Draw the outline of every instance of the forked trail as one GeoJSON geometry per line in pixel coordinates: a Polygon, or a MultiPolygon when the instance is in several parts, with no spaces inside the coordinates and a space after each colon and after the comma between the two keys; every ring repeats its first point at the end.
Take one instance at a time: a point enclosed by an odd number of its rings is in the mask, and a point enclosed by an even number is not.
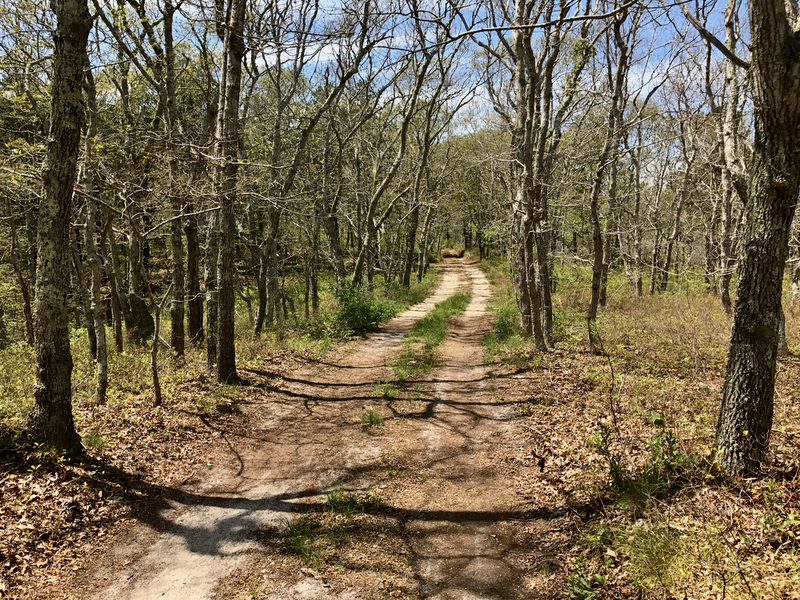
{"type": "Polygon", "coordinates": [[[112,552],[86,570],[90,573],[75,590],[75,598],[131,599],[270,598],[371,598],[392,576],[407,596],[452,600],[528,598],[523,551],[516,547],[512,524],[518,517],[513,487],[499,475],[497,447],[503,445],[510,408],[495,402],[497,393],[483,360],[481,339],[491,325],[484,308],[491,292],[483,273],[464,260],[443,263],[439,287],[425,302],[398,316],[366,340],[350,344],[332,357],[291,373],[253,372],[257,390],[244,409],[250,424],[246,431],[220,433],[227,443],[227,452],[215,458],[216,467],[189,491],[175,490],[142,524],[117,541],[112,552]],[[271,562],[269,545],[263,543],[263,531],[277,531],[296,514],[325,502],[324,492],[338,485],[346,489],[378,489],[386,519],[375,533],[374,567],[355,577],[345,572],[327,579],[310,570],[280,571],[285,562],[271,562]],[[460,289],[468,290],[473,298],[465,312],[449,320],[451,335],[441,348],[440,365],[424,380],[415,385],[415,398],[379,398],[374,391],[375,382],[393,378],[386,364],[400,349],[403,336],[428,310],[460,289]],[[377,540],[388,538],[403,549],[402,568],[380,573],[383,556],[377,540]],[[368,404],[389,418],[383,427],[365,427],[359,418],[368,404]]]}

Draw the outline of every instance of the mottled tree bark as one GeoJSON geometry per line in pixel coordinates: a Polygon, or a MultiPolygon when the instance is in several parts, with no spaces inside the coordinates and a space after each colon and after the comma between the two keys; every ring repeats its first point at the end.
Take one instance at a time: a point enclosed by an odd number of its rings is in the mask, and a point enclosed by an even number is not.
{"type": "Polygon", "coordinates": [[[675,202],[675,213],[672,231],[667,241],[663,266],[661,270],[661,280],[659,286],[660,293],[666,292],[668,285],[670,270],[672,263],[673,253],[681,232],[681,222],[683,209],[690,192],[689,188],[691,168],[694,160],[695,154],[693,150],[691,156],[685,155],[685,163],[683,180],[675,202]]]}
{"type": "Polygon", "coordinates": [[[590,197],[590,220],[592,232],[593,257],[591,295],[587,314],[588,348],[591,353],[596,353],[602,350],[596,331],[597,311],[600,299],[603,269],[604,243],[599,217],[599,197],[606,167],[619,141],[618,130],[621,125],[622,114],[623,90],[629,67],[628,47],[622,35],[622,27],[628,16],[627,9],[616,14],[613,26],[614,41],[619,53],[613,85],[605,139],[594,175],[590,197]]]}
{"type": "Polygon", "coordinates": [[[772,422],[779,327],[782,313],[781,300],[783,274],[788,252],[789,233],[800,189],[800,43],[798,39],[798,7],[795,0],[749,0],[752,57],[751,72],[755,131],[752,176],[747,192],[746,218],[740,262],[736,304],[728,354],[722,405],[717,426],[716,441],[721,466],[730,476],[758,473],[766,459],[772,422]]]}
{"type": "Polygon", "coordinates": [[[175,99],[176,93],[175,55],[173,37],[173,26],[175,7],[171,0],[165,0],[163,4],[164,32],[164,84],[163,89],[165,106],[164,111],[165,146],[169,175],[169,189],[172,217],[170,225],[170,242],[172,258],[172,295],[170,307],[171,332],[170,340],[173,356],[183,358],[185,351],[185,303],[186,299],[182,221],[183,199],[178,189],[178,162],[176,154],[177,110],[175,99]]]}
{"type": "Polygon", "coordinates": [[[223,73],[219,92],[220,96],[216,138],[216,153],[217,163],[215,179],[215,192],[220,206],[219,219],[219,247],[217,265],[217,363],[216,373],[218,381],[233,383],[239,380],[236,367],[234,325],[235,319],[235,252],[236,228],[234,212],[238,166],[239,130],[238,123],[241,86],[242,62],[245,48],[243,36],[245,9],[245,0],[229,0],[225,7],[222,69],[223,73]]]}
{"type": "Polygon", "coordinates": [[[115,271],[113,267],[113,262],[109,256],[106,243],[110,235],[113,224],[113,218],[109,215],[106,219],[106,223],[101,233],[99,247],[105,273],[109,284],[111,299],[112,314],[114,323],[115,343],[117,352],[121,354],[124,350],[122,320],[123,322],[121,303],[122,298],[117,285],[117,280],[115,271]]]}
{"type": "Polygon", "coordinates": [[[69,234],[73,191],[77,174],[77,160],[82,127],[84,106],[82,86],[84,61],[91,20],[85,0],[53,0],[52,5],[56,13],[57,23],[54,35],[53,70],[51,94],[51,123],[42,175],[44,192],[39,206],[37,247],[36,294],[34,318],[36,376],[34,391],[35,403],[27,419],[26,430],[36,441],[74,455],[82,451],[80,436],[76,433],[72,413],[71,381],[72,361],[69,343],[66,299],[69,282],[69,234]]]}
{"type": "MultiPolygon", "coordinates": [[[[192,215],[185,218],[186,254],[186,285],[187,323],[189,342],[194,345],[200,344],[203,337],[203,300],[200,290],[200,275],[199,266],[200,249],[197,216],[192,215]]],[[[193,205],[189,204],[186,212],[193,212],[193,205]]]]}
{"type": "Polygon", "coordinates": [[[205,271],[204,275],[206,306],[206,358],[207,368],[210,372],[214,372],[216,368],[217,358],[217,278],[218,234],[218,213],[210,213],[206,241],[206,249],[204,259],[205,271]]]}
{"type": "MultiPolygon", "coordinates": [[[[719,292],[722,305],[727,314],[731,315],[733,311],[730,293],[730,284],[737,257],[734,239],[735,220],[733,216],[734,191],[743,205],[746,200],[746,189],[743,160],[739,148],[739,123],[741,119],[739,112],[739,80],[733,63],[729,58],[726,62],[725,75],[725,86],[726,96],[720,134],[720,141],[722,145],[723,163],[721,172],[723,193],[721,201],[720,242],[720,262],[721,272],[719,282],[719,292]]],[[[739,5],[739,0],[729,0],[725,13],[726,46],[731,53],[736,52],[739,5]]]]}
{"type": "Polygon", "coordinates": [[[19,244],[17,238],[15,217],[9,203],[9,218],[11,242],[9,257],[19,285],[23,300],[23,311],[25,319],[26,331],[26,340],[30,346],[34,346],[34,333],[29,282],[19,262],[17,250],[19,244]]]}
{"type": "Polygon", "coordinates": [[[129,290],[127,298],[129,309],[126,325],[128,341],[135,344],[144,344],[152,337],[154,328],[154,320],[148,308],[146,286],[143,278],[144,248],[144,243],[139,233],[142,223],[142,215],[139,209],[134,205],[135,212],[130,216],[132,221],[128,234],[128,276],[129,290]]]}
{"type": "Polygon", "coordinates": [[[73,288],[77,288],[77,292],[83,312],[83,325],[86,329],[89,343],[89,348],[90,356],[95,360],[97,353],[97,344],[92,315],[90,298],[87,289],[86,279],[76,231],[74,228],[70,228],[69,236],[72,255],[73,272],[76,284],[73,288]]]}

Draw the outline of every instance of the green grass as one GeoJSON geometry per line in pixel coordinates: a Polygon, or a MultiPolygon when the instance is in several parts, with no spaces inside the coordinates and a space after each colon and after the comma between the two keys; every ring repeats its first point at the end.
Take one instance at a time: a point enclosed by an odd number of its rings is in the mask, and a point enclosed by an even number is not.
{"type": "Polygon", "coordinates": [[[83,445],[88,448],[102,449],[108,446],[108,437],[96,431],[92,431],[84,434],[82,438],[83,445]]]}
{"type": "Polygon", "coordinates": [[[366,492],[354,492],[345,490],[340,486],[336,486],[326,494],[326,509],[335,513],[349,516],[355,513],[364,513],[373,512],[379,509],[382,505],[380,497],[374,490],[366,492]]]}
{"type": "Polygon", "coordinates": [[[361,422],[366,425],[375,425],[379,426],[383,424],[385,420],[383,416],[372,407],[367,407],[360,417],[361,422]]]}
{"type": "Polygon", "coordinates": [[[373,387],[372,393],[383,398],[390,399],[397,397],[398,393],[401,391],[399,386],[391,382],[376,382],[373,387]]]}
{"type": "Polygon", "coordinates": [[[435,347],[442,343],[447,336],[448,328],[444,319],[464,311],[472,298],[468,293],[460,292],[435,305],[434,309],[418,322],[406,336],[407,340],[422,342],[428,347],[435,347]]]}
{"type": "Polygon", "coordinates": [[[393,365],[395,375],[401,384],[410,378],[431,372],[437,361],[437,348],[446,338],[449,330],[446,322],[447,318],[463,311],[469,303],[471,298],[469,294],[461,292],[456,294],[437,304],[431,312],[418,322],[406,336],[403,348],[397,357],[393,365]]]}
{"type": "Polygon", "coordinates": [[[319,521],[311,515],[304,515],[285,522],[284,541],[289,551],[297,555],[308,565],[314,568],[319,568],[323,563],[325,557],[330,547],[330,542],[326,535],[320,531],[321,527],[319,521]]]}
{"type": "Polygon", "coordinates": [[[299,557],[309,566],[316,569],[323,567],[328,559],[336,554],[338,548],[350,542],[350,535],[354,523],[360,516],[368,513],[373,514],[381,510],[382,504],[380,497],[376,491],[347,491],[339,485],[326,493],[326,499],[323,509],[307,513],[284,523],[283,539],[288,550],[299,557]]]}

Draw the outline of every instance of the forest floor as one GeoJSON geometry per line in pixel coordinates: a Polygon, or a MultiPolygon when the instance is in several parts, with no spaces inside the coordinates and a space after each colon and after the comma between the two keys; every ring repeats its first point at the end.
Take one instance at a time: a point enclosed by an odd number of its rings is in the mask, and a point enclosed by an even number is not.
{"type": "MultiPolygon", "coordinates": [[[[425,302],[396,317],[366,339],[351,342],[321,361],[306,364],[289,357],[270,357],[261,368],[243,372],[251,386],[225,389],[213,417],[200,420],[216,442],[205,447],[209,433],[188,422],[175,423],[188,435],[189,453],[169,443],[139,450],[161,466],[163,483],[132,481],[139,465],[128,464],[122,454],[138,445],[135,439],[107,450],[109,464],[78,467],[63,466],[70,478],[51,465],[51,479],[65,479],[59,507],[77,532],[73,556],[44,555],[25,570],[34,576],[13,578],[28,589],[7,590],[12,598],[390,598],[529,598],[536,588],[563,587],[573,514],[562,506],[535,510],[517,494],[507,456],[525,453],[523,436],[511,430],[519,401],[507,393],[515,379],[506,370],[485,366],[481,341],[492,325],[485,308],[491,289],[481,270],[464,260],[443,263],[438,287],[425,302]],[[440,349],[438,365],[430,374],[394,387],[391,363],[403,346],[402,338],[422,316],[458,290],[472,294],[466,311],[448,320],[450,335],[440,349]],[[298,557],[287,544],[287,532],[300,529],[309,552],[298,557]],[[543,529],[534,546],[528,543],[537,528],[543,529]],[[536,562],[545,566],[538,575],[530,569],[536,562]],[[75,469],[84,471],[77,487],[75,469]],[[115,518],[94,518],[99,511],[115,518]]],[[[149,428],[168,433],[171,415],[164,415],[149,428]]],[[[35,540],[26,549],[32,560],[47,540],[35,540]]],[[[30,477],[18,472],[14,482],[30,477]]]]}
{"type": "MultiPolygon", "coordinates": [[[[730,487],[715,485],[713,471],[698,468],[685,478],[675,465],[690,454],[684,445],[673,449],[661,415],[649,410],[625,416],[612,370],[610,404],[605,397],[606,359],[560,349],[520,366],[487,361],[482,341],[493,325],[485,306],[491,295],[489,282],[478,268],[465,259],[442,262],[438,287],[426,301],[389,321],[368,338],[353,340],[317,361],[286,352],[271,353],[240,371],[250,386],[217,386],[201,379],[187,382],[159,409],[146,394],[125,405],[100,407],[88,415],[100,438],[88,461],[70,463],[9,449],[0,457],[0,549],[4,562],[0,577],[0,599],[313,599],[432,598],[436,600],[679,597],[664,590],[683,587],[682,598],[798,598],[797,521],[784,525],[798,505],[797,469],[780,470],[796,462],[795,437],[797,410],[782,401],[775,419],[792,424],[777,444],[774,478],[730,487]],[[472,295],[466,311],[447,319],[449,333],[430,374],[398,379],[396,368],[407,331],[437,304],[460,290],[472,295]],[[647,506],[617,509],[608,486],[610,451],[632,473],[657,447],[663,476],[683,483],[647,506]],[[750,572],[768,574],[774,594],[748,593],[750,572]],[[775,524],[768,530],[764,509],[771,506],[775,524]],[[613,420],[620,439],[608,442],[613,420]],[[680,574],[670,566],[681,555],[680,574]]],[[[711,369],[691,378],[667,373],[661,385],[666,395],[708,399],[720,388],[720,371],[711,369]]],[[[682,441],[696,434],[694,419],[679,431],[682,441]]],[[[787,362],[791,389],[800,368],[787,362]]],[[[654,407],[660,391],[646,392],[654,407]]]]}

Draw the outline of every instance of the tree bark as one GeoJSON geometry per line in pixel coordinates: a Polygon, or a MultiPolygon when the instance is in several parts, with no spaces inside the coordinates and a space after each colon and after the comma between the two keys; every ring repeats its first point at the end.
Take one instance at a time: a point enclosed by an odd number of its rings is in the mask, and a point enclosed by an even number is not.
{"type": "Polygon", "coordinates": [[[113,266],[113,262],[109,256],[106,241],[112,233],[113,221],[113,217],[109,216],[106,219],[106,223],[100,235],[100,252],[103,265],[110,290],[112,314],[114,323],[115,341],[116,349],[118,353],[122,353],[124,349],[123,340],[121,297],[117,283],[116,274],[113,266]]]}
{"type": "MultiPolygon", "coordinates": [[[[186,286],[187,324],[189,342],[194,345],[199,345],[203,338],[203,300],[200,289],[200,273],[199,268],[200,248],[197,215],[192,215],[185,218],[186,254],[186,286]]],[[[193,204],[187,204],[187,212],[193,213],[193,204]]]]}
{"type": "Polygon", "coordinates": [[[96,348],[96,372],[95,403],[105,404],[108,384],[108,367],[105,322],[101,290],[104,271],[101,258],[98,252],[96,238],[96,224],[99,216],[94,196],[95,191],[94,168],[95,137],[97,130],[97,113],[96,90],[90,62],[87,54],[85,68],[85,86],[86,90],[88,123],[84,147],[84,188],[86,195],[86,219],[84,231],[84,245],[91,273],[90,304],[96,348]]]}
{"type": "Polygon", "coordinates": [[[36,377],[34,388],[34,405],[27,419],[26,430],[34,440],[72,455],[79,454],[82,450],[80,436],[76,433],[72,413],[71,374],[73,365],[69,343],[66,299],[69,282],[70,243],[69,238],[72,196],[77,174],[77,160],[83,120],[84,104],[82,86],[86,47],[92,20],[85,0],[54,0],[52,4],[56,13],[57,23],[54,35],[53,70],[51,96],[51,123],[42,175],[44,193],[39,206],[37,248],[36,291],[34,318],[36,377]]]}
{"type": "Polygon", "coordinates": [[[240,381],[236,369],[235,344],[235,314],[234,310],[235,296],[235,251],[236,229],[234,209],[237,195],[236,190],[238,166],[239,130],[238,123],[241,86],[242,62],[245,48],[243,35],[246,0],[228,0],[224,24],[222,79],[219,91],[220,96],[216,140],[216,151],[217,165],[215,179],[215,192],[220,206],[219,219],[219,249],[217,265],[217,291],[218,295],[217,316],[217,381],[233,383],[240,381]]]}
{"type": "Polygon", "coordinates": [[[141,211],[137,207],[131,218],[130,228],[128,234],[128,269],[129,291],[128,296],[129,318],[126,323],[128,342],[135,344],[144,344],[153,336],[154,320],[149,311],[146,296],[146,286],[143,278],[144,244],[140,234],[142,218],[141,211]]]}
{"type": "Polygon", "coordinates": [[[592,230],[593,262],[590,304],[587,313],[588,347],[590,353],[599,353],[602,349],[597,335],[596,326],[597,311],[600,299],[603,269],[604,243],[599,217],[599,199],[605,171],[613,152],[615,154],[619,138],[618,130],[621,126],[622,113],[623,91],[629,66],[628,49],[622,34],[622,27],[628,16],[627,8],[616,15],[613,25],[613,33],[616,47],[620,51],[613,83],[611,105],[609,112],[605,140],[593,178],[590,200],[590,219],[592,230]]]}
{"type": "Polygon", "coordinates": [[[215,372],[217,360],[217,337],[218,333],[217,326],[217,268],[218,246],[218,216],[216,212],[209,214],[208,229],[206,239],[206,250],[204,258],[205,271],[204,276],[206,304],[206,364],[209,372],[215,372]]]}
{"type": "Polygon", "coordinates": [[[26,340],[30,346],[34,346],[34,338],[33,317],[32,313],[29,282],[19,263],[17,249],[19,244],[17,238],[15,217],[9,202],[9,216],[11,243],[10,253],[9,254],[11,263],[19,284],[23,299],[23,311],[25,319],[26,331],[26,340]]]}
{"type": "Polygon", "coordinates": [[[83,325],[87,331],[90,355],[94,360],[97,355],[97,343],[87,285],[76,231],[74,228],[70,228],[69,236],[72,255],[73,273],[75,277],[75,286],[72,287],[77,289],[77,293],[83,313],[83,325]]]}
{"type": "Polygon", "coordinates": [[[752,56],[751,71],[755,131],[752,176],[747,192],[746,218],[734,316],[728,355],[722,405],[717,425],[716,440],[720,464],[729,475],[744,475],[758,473],[766,459],[772,424],[778,336],[782,311],[781,300],[783,274],[788,251],[789,233],[800,188],[800,55],[798,49],[796,17],[798,10],[797,3],[772,0],[750,0],[749,5],[752,56]]]}
{"type": "Polygon", "coordinates": [[[684,207],[690,192],[689,188],[691,169],[695,155],[693,150],[691,156],[685,154],[685,166],[683,178],[676,202],[675,209],[675,214],[672,231],[667,243],[663,266],[661,272],[661,280],[659,288],[661,293],[666,292],[668,284],[670,270],[672,263],[673,253],[681,232],[681,220],[684,207]]]}
{"type": "Polygon", "coordinates": [[[173,356],[182,358],[185,353],[185,308],[186,296],[184,262],[184,251],[182,233],[182,197],[178,189],[178,163],[176,153],[177,116],[176,95],[175,55],[173,37],[173,26],[175,9],[172,0],[164,0],[163,6],[164,62],[164,123],[166,160],[168,165],[170,202],[173,219],[170,224],[170,240],[172,259],[172,295],[170,307],[171,334],[170,340],[173,356]]]}

